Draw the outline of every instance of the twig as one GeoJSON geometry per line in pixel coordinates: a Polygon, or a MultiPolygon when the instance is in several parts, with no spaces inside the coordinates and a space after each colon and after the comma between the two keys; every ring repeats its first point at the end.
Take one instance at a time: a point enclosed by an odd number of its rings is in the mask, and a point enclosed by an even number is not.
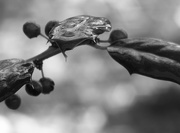
{"type": "Polygon", "coordinates": [[[31,62],[36,60],[41,61],[42,61],[55,55],[61,53],[61,50],[58,48],[56,48],[52,46],[51,45],[48,49],[41,53],[33,57],[26,60],[27,62],[31,62]]]}

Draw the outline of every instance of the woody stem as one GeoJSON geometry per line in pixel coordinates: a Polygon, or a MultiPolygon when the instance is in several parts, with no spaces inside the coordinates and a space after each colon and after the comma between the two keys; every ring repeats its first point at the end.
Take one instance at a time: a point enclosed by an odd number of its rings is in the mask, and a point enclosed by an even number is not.
{"type": "Polygon", "coordinates": [[[55,55],[61,53],[61,50],[58,48],[56,48],[52,46],[51,45],[48,49],[41,53],[33,57],[26,60],[27,62],[31,62],[36,60],[41,61],[42,61],[55,55]]]}

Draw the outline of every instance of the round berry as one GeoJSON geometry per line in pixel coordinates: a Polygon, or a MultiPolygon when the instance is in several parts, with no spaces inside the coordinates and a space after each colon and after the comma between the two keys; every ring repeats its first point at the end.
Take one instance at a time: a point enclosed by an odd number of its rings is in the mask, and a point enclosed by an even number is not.
{"type": "Polygon", "coordinates": [[[124,39],[128,38],[128,34],[125,32],[127,31],[125,31],[121,29],[122,30],[113,30],[111,33],[109,38],[110,42],[112,42],[116,41],[120,39],[124,39]]]}
{"type": "Polygon", "coordinates": [[[57,25],[59,22],[60,21],[53,20],[51,21],[50,21],[46,24],[45,29],[45,33],[48,37],[49,35],[49,33],[53,27],[57,25]]]}
{"type": "Polygon", "coordinates": [[[40,26],[37,24],[33,22],[26,22],[23,26],[23,31],[27,37],[28,36],[29,38],[33,38],[36,37],[41,34],[40,31],[40,26]]]}
{"type": "Polygon", "coordinates": [[[55,84],[53,80],[49,78],[44,77],[39,80],[41,83],[43,87],[42,93],[44,94],[48,94],[52,91],[54,90],[54,86],[55,84]]]}
{"type": "Polygon", "coordinates": [[[105,32],[103,29],[94,29],[93,32],[94,34],[99,35],[105,32]]]}
{"type": "Polygon", "coordinates": [[[32,80],[31,83],[27,84],[26,83],[25,89],[28,94],[32,96],[37,96],[41,94],[42,90],[42,86],[40,82],[38,81],[32,80]]]}
{"type": "Polygon", "coordinates": [[[5,100],[5,103],[8,108],[11,109],[15,110],[19,108],[21,104],[21,98],[16,94],[14,94],[12,95],[5,100]]]}

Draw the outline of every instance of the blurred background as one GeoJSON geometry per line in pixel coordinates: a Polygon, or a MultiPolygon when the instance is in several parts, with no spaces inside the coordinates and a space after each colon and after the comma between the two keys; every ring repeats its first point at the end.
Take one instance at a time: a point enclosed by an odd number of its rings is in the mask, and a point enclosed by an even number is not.
{"type": "MultiPolygon", "coordinates": [[[[28,96],[23,86],[17,93],[22,98],[22,104],[18,110],[11,110],[6,107],[3,102],[0,105],[0,132],[3,133],[68,133],[175,133],[180,132],[180,86],[174,83],[154,79],[139,75],[134,75],[130,76],[126,69],[113,60],[106,51],[101,51],[88,46],[76,47],[73,51],[67,51],[68,58],[67,63],[61,53],[60,54],[50,58],[44,62],[44,66],[45,76],[53,79],[56,85],[54,91],[48,95],[41,95],[37,97],[28,96]]],[[[0,0],[0,60],[11,58],[20,58],[27,59],[40,53],[47,49],[49,45],[41,36],[30,40],[23,34],[22,27],[25,22],[30,21],[34,21],[40,25],[42,33],[44,33],[44,27],[49,20],[63,20],[69,17],[85,14],[94,16],[105,17],[111,21],[113,29],[123,29],[128,32],[129,37],[153,37],[175,42],[180,44],[180,0],[174,0],[109,0],[30,0],[0,0]]],[[[36,69],[33,75],[33,79],[38,80],[41,78],[41,72],[36,69]]],[[[110,36],[108,32],[100,36],[101,39],[106,39],[110,36]]]]}

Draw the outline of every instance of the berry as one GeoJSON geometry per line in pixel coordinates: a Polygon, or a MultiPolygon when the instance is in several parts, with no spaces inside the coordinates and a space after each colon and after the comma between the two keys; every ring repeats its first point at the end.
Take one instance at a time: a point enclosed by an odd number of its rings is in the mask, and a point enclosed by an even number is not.
{"type": "Polygon", "coordinates": [[[43,87],[42,93],[44,94],[48,94],[52,91],[54,90],[54,86],[55,84],[53,80],[49,78],[44,77],[39,80],[41,83],[43,87]]]}
{"type": "Polygon", "coordinates": [[[94,34],[99,35],[105,32],[104,31],[103,29],[94,29],[93,32],[94,34]]]}
{"type": "Polygon", "coordinates": [[[23,26],[23,31],[27,37],[28,36],[30,39],[36,37],[41,34],[40,31],[40,26],[37,24],[33,22],[26,22],[23,26]]]}
{"type": "Polygon", "coordinates": [[[36,96],[40,95],[40,94],[42,91],[42,86],[40,82],[38,81],[32,80],[30,84],[26,84],[25,89],[28,94],[32,96],[36,96]]]}
{"type": "Polygon", "coordinates": [[[128,33],[127,35],[126,31],[122,30],[113,30],[110,35],[109,40],[109,41],[113,43],[115,41],[119,40],[120,39],[124,39],[128,38],[128,33]]]}
{"type": "Polygon", "coordinates": [[[59,22],[60,21],[53,20],[51,21],[50,21],[46,24],[45,29],[45,33],[48,37],[49,35],[49,33],[53,27],[57,25],[59,22]]]}
{"type": "Polygon", "coordinates": [[[5,103],[8,108],[11,109],[15,110],[19,108],[21,104],[21,98],[16,94],[11,95],[10,97],[5,100],[5,103]]]}

